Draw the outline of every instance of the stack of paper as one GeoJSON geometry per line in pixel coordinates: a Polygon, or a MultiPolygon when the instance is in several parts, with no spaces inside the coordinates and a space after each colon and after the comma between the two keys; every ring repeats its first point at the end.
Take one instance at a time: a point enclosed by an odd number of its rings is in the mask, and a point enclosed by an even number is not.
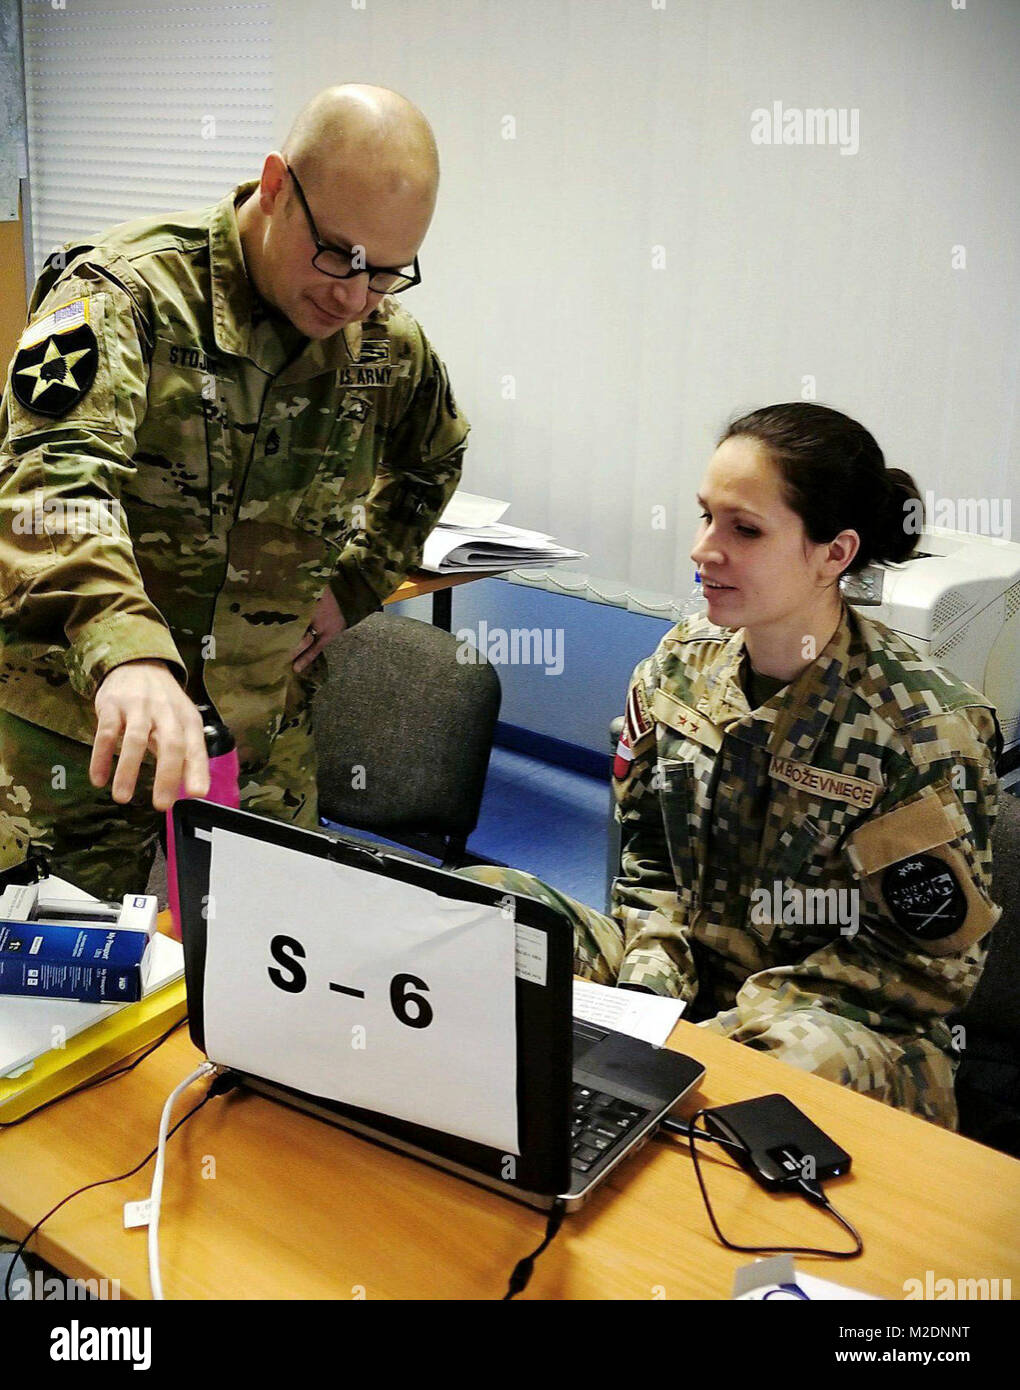
{"type": "Polygon", "coordinates": [[[497,500],[459,492],[450,501],[440,521],[425,543],[421,568],[439,573],[506,570],[527,566],[551,565],[584,557],[584,553],[557,544],[552,536],[504,524],[500,519],[510,504],[497,500]]]}

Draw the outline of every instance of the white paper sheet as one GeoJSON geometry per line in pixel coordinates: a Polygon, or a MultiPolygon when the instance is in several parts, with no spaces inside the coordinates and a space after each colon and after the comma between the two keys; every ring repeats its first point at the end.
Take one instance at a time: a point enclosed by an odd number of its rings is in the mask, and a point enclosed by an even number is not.
{"type": "Polygon", "coordinates": [[[451,526],[464,527],[484,526],[499,521],[509,507],[509,502],[469,493],[458,489],[450,500],[442,514],[441,521],[451,526]]]}
{"type": "Polygon", "coordinates": [[[575,980],[573,987],[573,1011],[575,1016],[591,1023],[641,1039],[655,1046],[663,1046],[685,1007],[684,1001],[605,986],[586,981],[575,980]]]}
{"type": "Polygon", "coordinates": [[[515,970],[515,923],[493,907],[449,899],[415,886],[218,829],[213,829],[204,1000],[206,1050],[211,1060],[319,1096],[364,1107],[517,1154],[515,970]],[[413,976],[427,987],[410,984],[432,1014],[427,1026],[410,1026],[397,1012],[418,1018],[418,1004],[402,1004],[401,976],[413,976]],[[363,992],[363,997],[331,988],[332,984],[363,992]],[[289,938],[299,946],[280,946],[280,938],[289,938]]]}

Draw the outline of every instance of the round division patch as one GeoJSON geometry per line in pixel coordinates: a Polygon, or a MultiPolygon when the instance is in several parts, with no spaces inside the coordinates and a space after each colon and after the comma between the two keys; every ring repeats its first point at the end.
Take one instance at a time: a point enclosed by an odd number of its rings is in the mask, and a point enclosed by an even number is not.
{"type": "Polygon", "coordinates": [[[951,935],[963,924],[967,911],[966,897],[951,867],[942,859],[930,854],[918,854],[889,866],[882,876],[881,891],[893,917],[901,928],[920,941],[936,941],[951,935]]]}
{"type": "Polygon", "coordinates": [[[94,332],[87,322],[66,331],[49,334],[36,344],[22,349],[16,354],[11,373],[12,392],[21,405],[35,414],[55,418],[65,415],[81,400],[93,384],[98,364],[98,348],[94,332]]]}

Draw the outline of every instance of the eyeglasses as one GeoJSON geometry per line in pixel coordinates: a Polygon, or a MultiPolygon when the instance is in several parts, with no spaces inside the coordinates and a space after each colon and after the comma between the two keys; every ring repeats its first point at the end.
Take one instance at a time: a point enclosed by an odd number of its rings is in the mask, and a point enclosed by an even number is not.
{"type": "Polygon", "coordinates": [[[291,166],[286,164],[310,228],[317,249],[312,261],[313,266],[331,278],[348,279],[367,273],[369,289],[379,294],[395,294],[421,282],[418,258],[414,257],[413,265],[400,267],[379,267],[368,264],[359,249],[346,250],[324,243],[320,237],[303,189],[291,166]]]}

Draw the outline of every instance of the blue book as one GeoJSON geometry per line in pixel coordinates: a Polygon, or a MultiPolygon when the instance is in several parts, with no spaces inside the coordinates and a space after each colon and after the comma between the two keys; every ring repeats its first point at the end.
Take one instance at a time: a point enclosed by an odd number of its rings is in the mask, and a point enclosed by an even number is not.
{"type": "Polygon", "coordinates": [[[0,993],[74,999],[86,1002],[133,1002],[141,997],[143,965],[150,938],[143,932],[105,927],[29,922],[0,921],[0,993]]]}

